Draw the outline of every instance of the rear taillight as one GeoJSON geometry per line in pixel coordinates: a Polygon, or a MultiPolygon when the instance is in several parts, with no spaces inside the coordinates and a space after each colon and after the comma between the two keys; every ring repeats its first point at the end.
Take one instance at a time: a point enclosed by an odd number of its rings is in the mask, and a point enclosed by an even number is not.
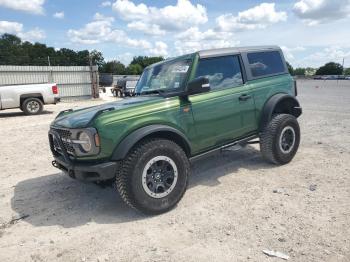
{"type": "Polygon", "coordinates": [[[54,94],[58,94],[58,89],[57,85],[53,85],[55,86],[52,86],[52,93],[54,94]]]}

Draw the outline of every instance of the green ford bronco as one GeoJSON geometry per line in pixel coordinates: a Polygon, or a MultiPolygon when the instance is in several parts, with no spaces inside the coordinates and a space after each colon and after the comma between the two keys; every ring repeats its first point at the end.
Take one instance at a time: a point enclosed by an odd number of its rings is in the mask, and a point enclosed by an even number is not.
{"type": "Polygon", "coordinates": [[[275,164],[285,164],[291,161],[298,149],[300,138],[300,131],[297,119],[303,112],[296,98],[297,92],[296,85],[289,73],[281,49],[273,46],[232,48],[207,50],[166,60],[152,65],[145,69],[137,84],[135,97],[78,110],[67,110],[60,113],[51,125],[49,133],[50,146],[54,157],[53,165],[66,173],[73,178],[92,182],[113,181],[122,198],[128,205],[148,214],[157,214],[167,211],[176,205],[185,193],[190,172],[190,161],[217,151],[237,145],[259,142],[263,159],[275,164]],[[251,141],[258,137],[260,141],[251,141]]]}

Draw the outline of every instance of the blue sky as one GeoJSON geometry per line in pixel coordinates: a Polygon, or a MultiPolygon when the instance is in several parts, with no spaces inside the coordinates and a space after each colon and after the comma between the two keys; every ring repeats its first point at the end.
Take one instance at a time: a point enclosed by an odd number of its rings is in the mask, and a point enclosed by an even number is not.
{"type": "Polygon", "coordinates": [[[170,57],[202,49],[235,46],[260,45],[278,45],[283,48],[286,58],[294,67],[303,66],[317,67],[331,60],[341,63],[345,57],[345,66],[350,68],[350,0],[287,0],[273,1],[181,0],[150,1],[146,0],[84,0],[0,0],[0,34],[11,33],[33,42],[38,41],[57,48],[70,48],[75,50],[88,49],[96,49],[102,51],[106,60],[117,59],[127,64],[136,55],[159,55],[170,57]]]}

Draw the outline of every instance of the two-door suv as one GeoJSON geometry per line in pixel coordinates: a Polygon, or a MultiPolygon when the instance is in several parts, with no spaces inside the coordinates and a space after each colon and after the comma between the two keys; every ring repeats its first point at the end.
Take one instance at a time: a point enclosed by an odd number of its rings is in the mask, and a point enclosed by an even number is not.
{"type": "Polygon", "coordinates": [[[123,200],[131,206],[145,213],[152,214],[162,213],[174,207],[183,196],[187,186],[191,160],[236,145],[248,143],[259,137],[261,153],[267,161],[277,164],[285,164],[291,161],[298,149],[300,138],[300,129],[296,118],[301,115],[301,109],[296,98],[297,92],[295,82],[288,72],[281,48],[272,46],[262,47],[231,48],[207,50],[166,60],[146,67],[136,86],[136,97],[79,110],[67,110],[60,113],[50,126],[49,137],[50,145],[54,158],[53,165],[74,178],[87,181],[113,181],[123,200]]]}

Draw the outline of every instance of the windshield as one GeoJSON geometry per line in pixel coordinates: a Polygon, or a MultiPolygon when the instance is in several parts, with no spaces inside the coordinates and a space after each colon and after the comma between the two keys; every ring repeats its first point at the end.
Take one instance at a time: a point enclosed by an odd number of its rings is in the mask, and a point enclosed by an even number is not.
{"type": "Polygon", "coordinates": [[[167,92],[172,92],[181,91],[183,87],[185,81],[192,61],[192,59],[186,58],[188,59],[176,60],[162,63],[149,68],[145,69],[140,79],[137,84],[136,89],[136,94],[145,94],[167,92]]]}

